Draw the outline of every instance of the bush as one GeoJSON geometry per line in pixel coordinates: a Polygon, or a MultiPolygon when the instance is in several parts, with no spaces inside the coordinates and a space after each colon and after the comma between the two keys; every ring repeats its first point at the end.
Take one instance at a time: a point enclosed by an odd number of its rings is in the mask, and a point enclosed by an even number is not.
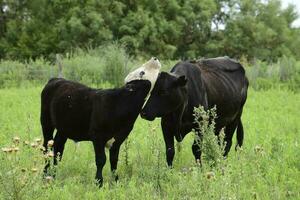
{"type": "Polygon", "coordinates": [[[296,70],[296,65],[295,67],[296,61],[294,58],[284,56],[279,60],[278,65],[279,63],[279,75],[280,81],[284,82],[291,79],[294,74],[295,74],[296,70]]]}
{"type": "Polygon", "coordinates": [[[256,90],[266,90],[275,87],[285,87],[297,92],[300,88],[300,63],[297,63],[294,58],[290,57],[283,56],[283,57],[279,59],[277,63],[273,63],[269,64],[265,62],[260,61],[256,61],[252,66],[246,68],[246,73],[249,80],[251,86],[256,90]]]}
{"type": "MultiPolygon", "coordinates": [[[[132,63],[123,46],[117,43],[110,44],[86,51],[77,48],[71,55],[68,54],[64,56],[61,61],[63,66],[63,77],[89,85],[106,85],[118,87],[124,84],[124,79],[129,70],[132,63]]],[[[30,60],[25,63],[14,61],[0,61],[0,87],[18,87],[22,85],[26,82],[42,84],[46,83],[48,79],[58,76],[58,68],[55,63],[49,64],[51,63],[43,59],[38,59],[34,60],[30,60]]]]}
{"type": "Polygon", "coordinates": [[[129,57],[126,53],[124,47],[116,43],[115,44],[111,44],[107,46],[103,49],[103,58],[104,64],[103,62],[102,79],[104,81],[106,81],[118,87],[124,84],[124,80],[125,76],[129,73],[129,66],[128,68],[129,61],[129,57]]]}

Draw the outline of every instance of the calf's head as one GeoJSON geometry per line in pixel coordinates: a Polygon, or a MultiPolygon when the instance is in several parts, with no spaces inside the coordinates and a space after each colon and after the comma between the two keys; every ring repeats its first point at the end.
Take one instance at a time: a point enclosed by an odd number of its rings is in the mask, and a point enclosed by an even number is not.
{"type": "Polygon", "coordinates": [[[158,77],[156,81],[155,85],[148,100],[146,104],[140,113],[142,118],[152,121],[157,117],[161,117],[166,115],[174,111],[182,105],[184,104],[187,98],[187,90],[186,86],[187,80],[185,76],[177,76],[173,74],[165,72],[161,72],[158,77]]]}
{"type": "Polygon", "coordinates": [[[134,80],[125,84],[124,88],[127,95],[128,96],[138,97],[142,97],[142,100],[146,100],[145,99],[149,92],[151,87],[151,82],[148,80],[134,80]]]}

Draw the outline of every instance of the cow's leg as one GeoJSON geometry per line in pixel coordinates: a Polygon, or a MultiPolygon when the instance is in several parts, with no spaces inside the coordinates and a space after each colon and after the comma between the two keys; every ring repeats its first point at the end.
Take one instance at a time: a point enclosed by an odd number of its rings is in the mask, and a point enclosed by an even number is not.
{"type": "Polygon", "coordinates": [[[195,158],[195,160],[198,164],[198,161],[201,165],[201,154],[202,154],[200,145],[201,145],[202,138],[201,137],[201,133],[197,132],[194,134],[198,134],[195,137],[192,147],[192,151],[195,158]]]}
{"type": "Polygon", "coordinates": [[[95,178],[99,187],[102,187],[103,183],[103,179],[102,172],[104,166],[106,162],[105,148],[105,144],[103,143],[103,139],[102,141],[98,139],[96,140],[94,140],[93,143],[95,153],[95,157],[96,165],[97,169],[95,178]]]}
{"type": "MultiPolygon", "coordinates": [[[[63,154],[65,142],[66,142],[67,138],[63,136],[63,135],[58,132],[57,132],[55,137],[54,140],[53,150],[54,150],[53,164],[56,165],[57,165],[57,158],[59,155],[59,160],[61,160],[63,154]]],[[[49,159],[47,159],[46,164],[44,168],[44,174],[46,175],[48,172],[49,166],[50,168],[50,163],[49,159]]],[[[55,176],[55,172],[51,175],[55,176]]]]}
{"type": "Polygon", "coordinates": [[[166,157],[167,163],[169,167],[172,167],[172,163],[174,158],[175,153],[174,142],[174,137],[171,132],[169,128],[163,123],[163,119],[162,121],[162,126],[164,139],[165,143],[166,151],[166,157]]]}
{"type": "Polygon", "coordinates": [[[41,113],[41,117],[40,117],[42,129],[44,141],[43,140],[44,153],[48,152],[47,151],[48,146],[48,141],[53,140],[53,133],[55,128],[54,127],[52,124],[50,116],[50,113],[45,110],[42,109],[41,113]]]}
{"type": "Polygon", "coordinates": [[[167,163],[169,167],[172,167],[172,163],[175,155],[174,140],[174,137],[173,136],[171,137],[164,135],[165,144],[166,148],[166,157],[167,163]]]}
{"type": "Polygon", "coordinates": [[[61,161],[63,154],[64,149],[66,141],[67,141],[67,137],[63,136],[63,134],[60,134],[58,131],[54,139],[54,165],[57,165],[57,161],[58,157],[60,162],[61,161]]]}
{"type": "Polygon", "coordinates": [[[243,125],[241,119],[242,118],[239,118],[237,128],[237,133],[236,137],[237,139],[237,143],[235,147],[235,150],[237,150],[237,148],[242,146],[243,144],[244,134],[243,125]]]}
{"type": "MultiPolygon", "coordinates": [[[[53,138],[54,127],[50,126],[46,126],[48,125],[42,123],[42,127],[43,135],[44,139],[43,144],[44,149],[43,152],[45,155],[48,151],[48,141],[52,140],[53,138]]],[[[45,160],[44,175],[46,175],[48,171],[48,169],[50,166],[50,160],[48,159],[45,160]]]]}
{"type": "Polygon", "coordinates": [[[120,143],[119,141],[115,141],[112,147],[111,146],[109,153],[110,151],[110,159],[111,171],[115,177],[116,182],[118,179],[118,175],[116,174],[118,159],[119,154],[120,146],[121,145],[123,141],[120,143]]]}

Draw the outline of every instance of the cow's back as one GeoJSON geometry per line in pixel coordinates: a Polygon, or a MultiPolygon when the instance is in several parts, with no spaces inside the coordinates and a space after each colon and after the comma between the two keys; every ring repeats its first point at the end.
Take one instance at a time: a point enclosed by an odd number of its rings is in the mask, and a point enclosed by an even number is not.
{"type": "Polygon", "coordinates": [[[214,60],[205,60],[198,65],[201,71],[201,76],[205,84],[208,102],[208,106],[212,107],[217,104],[217,111],[218,113],[220,126],[225,126],[229,122],[235,119],[235,118],[240,112],[246,100],[248,84],[248,81],[245,75],[245,71],[243,67],[237,62],[227,58],[221,58],[214,60]]]}
{"type": "Polygon", "coordinates": [[[189,120],[193,119],[192,114],[193,108],[201,105],[208,109],[216,105],[217,107],[218,116],[217,123],[222,127],[234,119],[240,111],[246,99],[248,83],[243,67],[237,62],[227,58],[217,58],[215,59],[207,59],[196,62],[181,62],[172,69],[172,72],[179,75],[185,75],[188,80],[188,91],[189,97],[187,109],[185,117],[189,120]]]}
{"type": "Polygon", "coordinates": [[[43,90],[41,98],[42,102],[42,114],[47,112],[50,114],[51,122],[57,131],[64,132],[68,138],[76,140],[89,140],[88,135],[91,115],[93,103],[93,98],[95,94],[95,90],[87,87],[81,84],[63,79],[51,79],[47,84],[43,90]]]}

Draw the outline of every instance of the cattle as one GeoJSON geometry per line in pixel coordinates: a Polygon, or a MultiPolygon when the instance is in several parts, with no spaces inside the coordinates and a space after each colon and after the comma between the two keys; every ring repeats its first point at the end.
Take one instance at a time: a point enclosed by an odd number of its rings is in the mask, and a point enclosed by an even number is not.
{"type": "MultiPolygon", "coordinates": [[[[143,105],[152,85],[150,81],[142,77],[138,80],[133,80],[126,83],[124,87],[113,89],[106,89],[104,90],[91,88],[79,83],[59,78],[54,78],[48,81],[41,94],[41,111],[40,120],[42,128],[44,141],[43,145],[47,153],[48,142],[53,139],[53,133],[56,128],[56,133],[53,146],[54,156],[54,165],[57,165],[57,160],[62,158],[65,144],[68,138],[77,142],[84,141],[92,141],[95,153],[95,158],[97,170],[95,178],[100,187],[103,183],[102,169],[106,162],[105,147],[106,143],[112,143],[109,150],[111,170],[114,174],[117,168],[118,157],[120,147],[131,131],[143,105]]],[[[49,170],[49,162],[45,165],[44,174],[47,175],[49,170]]],[[[154,64],[160,65],[159,61],[155,58],[154,64]]],[[[116,181],[119,177],[115,174],[116,181]]],[[[146,71],[143,75],[148,75],[146,71]]]]}
{"type": "MultiPolygon", "coordinates": [[[[161,117],[161,123],[166,149],[166,157],[168,166],[172,166],[173,159],[175,154],[174,147],[174,137],[180,143],[188,132],[189,133],[192,129],[199,130],[195,121],[193,114],[194,108],[200,105],[206,110],[216,106],[217,111],[217,115],[215,127],[215,132],[217,135],[224,126],[225,128],[225,143],[226,141],[224,156],[228,154],[232,144],[232,139],[235,129],[237,129],[237,145],[242,146],[244,134],[241,118],[244,105],[247,97],[248,81],[245,75],[245,71],[240,63],[227,57],[217,57],[219,58],[204,59],[197,61],[182,61],[178,63],[172,68],[170,73],[165,72],[161,72],[158,77],[154,87],[148,100],[141,112],[141,117],[148,120],[153,120],[157,117],[161,117]]],[[[201,161],[201,151],[197,141],[193,142],[192,149],[195,159],[201,161]]],[[[201,133],[197,133],[201,138],[201,133]]]]}

